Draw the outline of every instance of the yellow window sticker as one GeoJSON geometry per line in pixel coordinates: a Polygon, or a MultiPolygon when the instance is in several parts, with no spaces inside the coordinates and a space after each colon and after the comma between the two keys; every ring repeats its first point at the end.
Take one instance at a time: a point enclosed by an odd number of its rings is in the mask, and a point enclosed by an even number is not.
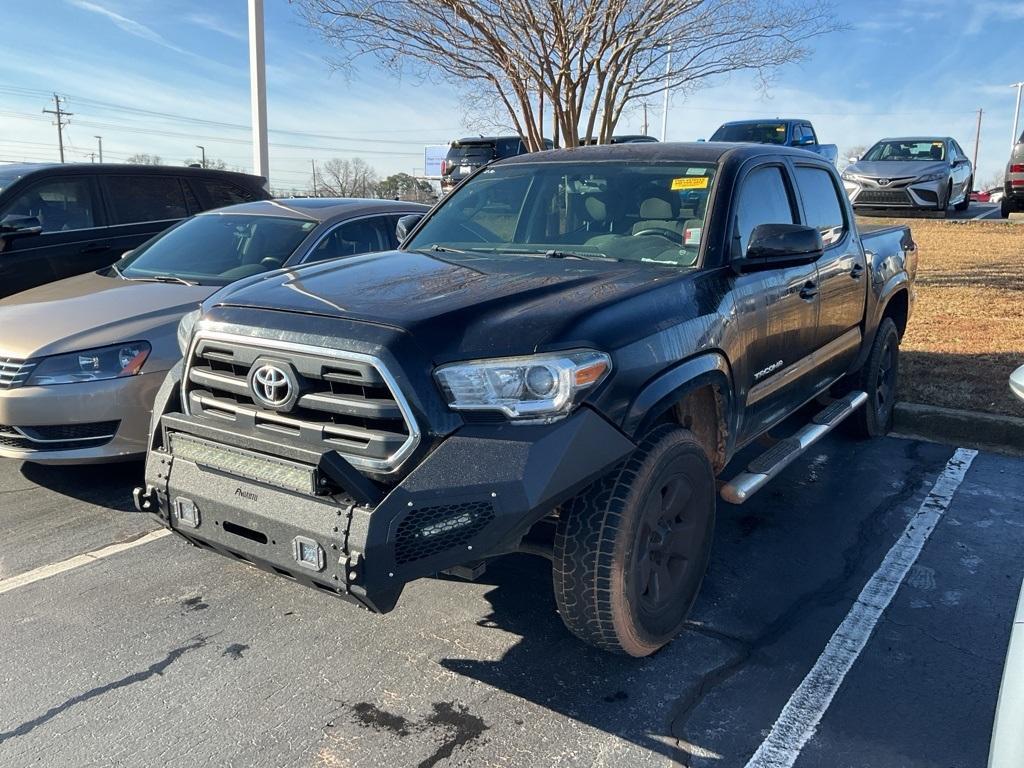
{"type": "Polygon", "coordinates": [[[709,177],[684,177],[682,178],[676,178],[671,181],[671,190],[675,191],[687,189],[706,189],[709,184],[709,177]]]}

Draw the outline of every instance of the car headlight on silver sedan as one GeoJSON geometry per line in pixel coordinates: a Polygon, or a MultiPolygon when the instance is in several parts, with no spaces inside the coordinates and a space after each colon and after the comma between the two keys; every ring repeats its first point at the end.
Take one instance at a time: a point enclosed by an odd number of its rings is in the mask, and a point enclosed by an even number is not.
{"type": "Polygon", "coordinates": [[[138,341],[46,357],[37,364],[26,382],[24,386],[42,386],[99,381],[132,376],[141,372],[142,367],[151,351],[150,343],[143,341],[138,341]]]}
{"type": "Polygon", "coordinates": [[[592,350],[571,350],[563,352],[470,361],[442,366],[435,371],[435,377],[451,408],[458,411],[487,411],[501,413],[514,421],[553,421],[568,415],[576,404],[581,393],[599,384],[611,369],[611,359],[607,354],[592,350]]]}
{"type": "Polygon", "coordinates": [[[863,177],[857,174],[846,171],[841,173],[841,177],[844,181],[848,181],[852,182],[859,183],[863,180],[863,177]]]}
{"type": "Polygon", "coordinates": [[[919,183],[943,180],[947,178],[949,174],[942,172],[937,172],[933,173],[927,174],[918,177],[913,183],[919,183]]]}
{"type": "Polygon", "coordinates": [[[186,354],[189,342],[195,325],[202,313],[201,308],[197,308],[183,316],[180,321],[177,328],[177,341],[180,352],[183,356],[186,354]]]}

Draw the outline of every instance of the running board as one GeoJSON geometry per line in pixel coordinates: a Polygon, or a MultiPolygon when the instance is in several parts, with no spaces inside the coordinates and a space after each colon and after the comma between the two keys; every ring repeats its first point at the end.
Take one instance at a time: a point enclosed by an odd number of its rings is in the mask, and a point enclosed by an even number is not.
{"type": "Polygon", "coordinates": [[[856,391],[834,401],[791,437],[781,441],[751,462],[746,470],[721,487],[720,494],[723,500],[735,504],[742,504],[798,457],[831,431],[867,401],[868,397],[864,391],[856,391]]]}

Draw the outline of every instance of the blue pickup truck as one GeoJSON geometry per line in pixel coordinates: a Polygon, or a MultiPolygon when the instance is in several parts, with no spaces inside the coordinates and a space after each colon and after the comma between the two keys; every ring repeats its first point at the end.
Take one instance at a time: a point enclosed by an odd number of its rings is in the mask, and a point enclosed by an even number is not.
{"type": "Polygon", "coordinates": [[[813,126],[809,121],[800,119],[776,119],[772,120],[751,120],[727,122],[719,127],[709,140],[716,142],[735,142],[756,143],[795,147],[815,152],[834,165],[837,163],[838,149],[835,144],[820,144],[813,126]]]}

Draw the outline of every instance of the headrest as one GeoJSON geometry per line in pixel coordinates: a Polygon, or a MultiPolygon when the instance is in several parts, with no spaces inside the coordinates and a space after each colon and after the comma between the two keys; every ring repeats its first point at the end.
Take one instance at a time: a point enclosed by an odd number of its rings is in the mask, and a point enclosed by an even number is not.
{"type": "Polygon", "coordinates": [[[605,220],[607,213],[607,207],[605,203],[595,196],[590,196],[585,199],[585,208],[588,214],[594,221],[601,222],[605,220]]]}
{"type": "Polygon", "coordinates": [[[659,198],[648,198],[641,203],[640,210],[640,218],[644,220],[671,220],[673,217],[671,204],[666,200],[659,198]]]}

